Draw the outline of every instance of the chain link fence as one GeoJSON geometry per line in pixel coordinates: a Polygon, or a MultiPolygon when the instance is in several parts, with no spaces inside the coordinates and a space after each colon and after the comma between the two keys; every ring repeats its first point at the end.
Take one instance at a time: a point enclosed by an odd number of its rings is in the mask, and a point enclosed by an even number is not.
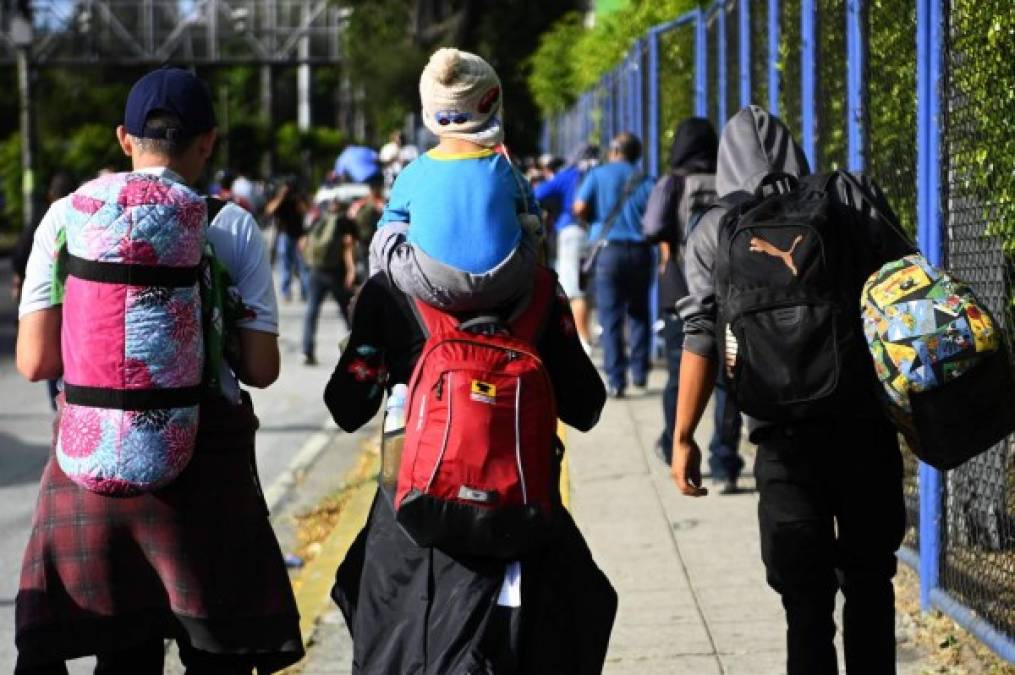
{"type": "Polygon", "coordinates": [[[780,75],[780,82],[778,102],[779,106],[778,115],[787,125],[799,140],[802,127],[801,88],[802,75],[801,52],[801,21],[800,16],[801,0],[783,0],[779,5],[780,16],[778,61],[776,65],[780,75]]]}
{"type": "Polygon", "coordinates": [[[769,77],[769,57],[768,7],[767,3],[747,0],[743,0],[749,3],[750,20],[750,62],[752,103],[767,107],[769,99],[768,81],[769,77]]]}
{"type": "MultiPolygon", "coordinates": [[[[1011,59],[1012,33],[1015,28],[1015,10],[1009,0],[951,0],[947,13],[942,137],[944,201],[948,266],[957,276],[970,283],[1008,333],[1010,345],[1015,338],[1015,278],[1012,258],[1004,253],[1006,243],[1011,254],[1015,238],[1015,127],[1010,106],[1015,79],[1011,59]]],[[[1015,552],[1015,435],[1003,443],[946,474],[943,480],[943,527],[940,579],[943,588],[1008,636],[1015,635],[1015,552]]]]}
{"type": "MultiPolygon", "coordinates": [[[[916,4],[897,0],[872,0],[867,7],[867,22],[868,72],[877,74],[878,86],[868,88],[866,119],[869,141],[866,154],[868,172],[876,178],[906,231],[915,235],[917,204],[915,161],[899,161],[899,158],[917,158],[915,129],[917,124],[916,63],[916,4]]],[[[907,531],[904,544],[915,552],[919,544],[919,499],[918,462],[908,447],[903,447],[904,471],[904,489],[907,517],[907,531]]]]}
{"type": "Polygon", "coordinates": [[[659,65],[658,69],[659,85],[659,149],[660,167],[667,166],[669,150],[674,138],[675,128],[679,122],[693,115],[695,111],[694,101],[695,79],[695,26],[691,23],[675,27],[659,35],[659,65]]]}
{"type": "Polygon", "coordinates": [[[846,107],[847,101],[846,78],[846,12],[842,0],[817,0],[817,43],[818,47],[817,72],[817,163],[822,171],[847,168],[847,156],[846,135],[847,130],[846,107]]]}
{"type": "MultiPolygon", "coordinates": [[[[740,2],[749,2],[749,0],[732,0],[726,4],[725,13],[726,36],[725,43],[725,56],[727,76],[725,90],[727,116],[731,116],[741,107],[740,86],[741,75],[740,70],[740,28],[738,16],[740,2]]],[[[717,132],[721,133],[725,119],[721,119],[716,126],[717,132]]]]}

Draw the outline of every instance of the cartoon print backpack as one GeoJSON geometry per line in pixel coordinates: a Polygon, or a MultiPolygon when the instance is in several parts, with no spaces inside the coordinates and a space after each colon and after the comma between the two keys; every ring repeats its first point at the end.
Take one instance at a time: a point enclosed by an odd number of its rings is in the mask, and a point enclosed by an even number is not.
{"type": "Polygon", "coordinates": [[[530,302],[521,314],[508,323],[494,317],[481,317],[460,323],[456,317],[414,300],[427,340],[409,383],[405,438],[394,503],[397,521],[419,546],[437,546],[451,553],[516,558],[541,543],[553,509],[557,458],[555,453],[556,407],[552,384],[534,346],[555,295],[554,275],[540,267],[530,302]]]}
{"type": "Polygon", "coordinates": [[[915,455],[937,468],[950,469],[996,444],[1015,429],[1015,386],[1008,349],[996,321],[967,285],[928,262],[922,255],[914,254],[886,264],[871,276],[863,288],[861,303],[865,337],[893,419],[905,434],[915,455]]]}
{"type": "Polygon", "coordinates": [[[835,173],[802,177],[774,174],[765,179],[755,194],[740,193],[725,196],[718,204],[727,210],[719,225],[714,275],[718,319],[716,328],[724,374],[741,410],[752,417],[773,423],[844,414],[879,414],[879,404],[871,392],[876,382],[863,337],[857,302],[865,278],[891,257],[886,251],[912,250],[902,234],[880,219],[858,217],[855,211],[841,205],[836,192],[836,180],[855,180],[846,174],[835,173]],[[764,196],[766,189],[777,189],[775,194],[764,196]]]}
{"type": "Polygon", "coordinates": [[[121,173],[91,181],[69,197],[69,216],[66,228],[66,282],[63,301],[62,346],[66,405],[61,416],[55,452],[60,468],[77,484],[102,495],[129,496],[157,489],[173,480],[186,466],[194,451],[204,358],[199,277],[207,220],[206,202],[184,185],[145,173],[121,173]]]}

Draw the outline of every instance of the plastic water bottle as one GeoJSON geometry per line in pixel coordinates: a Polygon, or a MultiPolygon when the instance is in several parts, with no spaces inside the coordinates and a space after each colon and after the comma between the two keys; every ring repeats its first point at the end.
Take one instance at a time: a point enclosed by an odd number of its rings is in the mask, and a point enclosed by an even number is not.
{"type": "Polygon", "coordinates": [[[397,482],[403,449],[405,430],[405,408],[407,401],[407,388],[405,384],[400,383],[393,386],[386,403],[381,446],[381,481],[384,488],[393,489],[397,482]]]}

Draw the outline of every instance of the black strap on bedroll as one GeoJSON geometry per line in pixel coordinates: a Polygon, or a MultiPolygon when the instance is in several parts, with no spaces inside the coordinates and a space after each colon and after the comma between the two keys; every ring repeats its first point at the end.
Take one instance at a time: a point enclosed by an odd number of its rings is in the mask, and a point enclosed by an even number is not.
{"type": "Polygon", "coordinates": [[[89,260],[68,254],[66,272],[71,276],[88,281],[101,283],[120,284],[136,286],[179,287],[190,287],[198,282],[200,266],[178,267],[155,265],[146,265],[105,262],[89,260]]]}
{"type": "Polygon", "coordinates": [[[81,406],[136,411],[190,407],[199,404],[203,387],[199,385],[189,387],[127,390],[98,387],[81,386],[65,383],[64,392],[67,403],[81,406]]]}
{"type": "MultiPolygon", "coordinates": [[[[133,286],[149,286],[179,288],[192,286],[199,281],[200,266],[182,267],[117,263],[88,260],[68,254],[66,268],[68,275],[84,280],[100,283],[122,284],[133,286]]],[[[226,201],[213,197],[205,197],[207,212],[207,222],[210,224],[226,205],[226,201]]]]}
{"type": "Polygon", "coordinates": [[[603,224],[596,240],[591,244],[588,254],[582,262],[581,271],[588,276],[594,268],[596,260],[600,251],[606,244],[607,238],[628,200],[635,190],[641,183],[644,175],[639,171],[635,171],[624,185],[622,192],[603,224]]]}

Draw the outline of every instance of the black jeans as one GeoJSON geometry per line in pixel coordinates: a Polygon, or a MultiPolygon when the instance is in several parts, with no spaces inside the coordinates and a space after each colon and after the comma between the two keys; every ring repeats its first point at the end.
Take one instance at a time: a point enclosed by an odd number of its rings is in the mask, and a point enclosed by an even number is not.
{"type": "Polygon", "coordinates": [[[844,597],[843,633],[847,673],[855,675],[890,675],[895,673],[894,594],[892,579],[896,571],[895,554],[904,537],[905,519],[902,485],[902,462],[895,431],[885,420],[850,420],[817,422],[759,430],[755,474],[760,497],[759,510],[762,555],[769,585],[780,594],[787,618],[788,675],[823,675],[837,672],[833,616],[836,592],[841,587],[844,597]]]}
{"type": "MultiPolygon", "coordinates": [[[[163,675],[165,647],[162,638],[156,638],[135,647],[111,653],[97,655],[97,662],[94,671],[94,675],[163,675]]],[[[252,657],[214,654],[193,649],[189,644],[181,640],[177,642],[180,650],[180,658],[186,668],[185,675],[250,675],[254,669],[252,657]]],[[[19,660],[15,668],[15,675],[67,675],[66,665],[63,660],[43,665],[27,666],[19,660]]]]}
{"type": "MultiPolygon", "coordinates": [[[[709,462],[711,477],[718,481],[737,480],[745,463],[739,454],[739,448],[742,420],[739,410],[727,411],[727,407],[735,407],[736,403],[728,393],[720,373],[714,390],[713,411],[714,430],[709,445],[709,462]],[[730,426],[726,428],[726,414],[732,415],[730,426]]],[[[671,311],[663,311],[662,316],[664,323],[663,334],[667,364],[668,378],[663,392],[664,426],[659,441],[666,462],[671,463],[677,398],[684,338],[683,323],[678,314],[671,311]]]]}

